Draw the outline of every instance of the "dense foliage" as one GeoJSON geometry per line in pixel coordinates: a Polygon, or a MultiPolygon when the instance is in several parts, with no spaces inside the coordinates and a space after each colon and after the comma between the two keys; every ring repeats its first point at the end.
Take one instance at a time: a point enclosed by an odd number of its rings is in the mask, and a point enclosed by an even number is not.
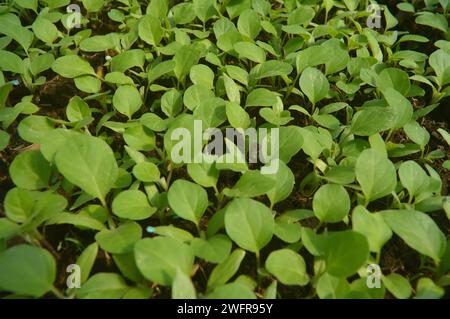
{"type": "MultiPolygon", "coordinates": [[[[189,1],[149,0],[10,0],[0,6],[0,147],[1,152],[0,183],[0,295],[5,297],[158,298],[443,298],[450,283],[449,131],[450,61],[449,0],[384,1],[377,10],[374,1],[350,0],[195,0],[189,1]],[[262,163],[176,163],[172,157],[172,132],[181,127],[192,133],[195,119],[201,121],[204,128],[279,129],[279,169],[273,174],[261,174],[262,163]]],[[[227,150],[246,157],[227,139],[227,150]]]]}

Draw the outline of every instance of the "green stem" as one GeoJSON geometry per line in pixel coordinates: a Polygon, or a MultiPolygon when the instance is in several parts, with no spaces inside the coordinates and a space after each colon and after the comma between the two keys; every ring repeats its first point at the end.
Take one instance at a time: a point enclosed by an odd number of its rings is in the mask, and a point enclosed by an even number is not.
{"type": "Polygon", "coordinates": [[[393,129],[390,129],[387,136],[385,141],[386,143],[389,142],[390,138],[391,138],[394,131],[393,129]]]}
{"type": "Polygon", "coordinates": [[[295,78],[291,85],[288,88],[286,92],[285,99],[284,97],[284,102],[286,102],[292,91],[295,86],[296,82],[297,83],[300,76],[300,73],[298,73],[295,78]]]}
{"type": "Polygon", "coordinates": [[[260,255],[259,251],[257,251],[255,252],[256,258],[256,269],[257,275],[260,267],[260,255]]]}
{"type": "Polygon", "coordinates": [[[65,295],[59,290],[56,287],[52,286],[51,290],[54,295],[59,299],[65,299],[65,295]]]}
{"type": "Polygon", "coordinates": [[[216,198],[219,193],[218,189],[216,185],[211,186],[213,187],[213,188],[216,196],[216,198]]]}
{"type": "Polygon", "coordinates": [[[221,208],[223,203],[224,197],[223,193],[218,193],[217,198],[218,202],[217,205],[217,211],[221,209],[219,208],[221,208]]]}
{"type": "Polygon", "coordinates": [[[364,207],[368,208],[366,207],[369,205],[370,201],[368,197],[365,197],[365,200],[364,207]]]}
{"type": "Polygon", "coordinates": [[[34,238],[36,242],[39,246],[42,246],[48,250],[57,258],[59,258],[59,254],[40,232],[36,229],[34,234],[35,234],[34,238]]]}
{"type": "Polygon", "coordinates": [[[99,198],[100,201],[102,205],[107,211],[108,221],[108,225],[110,229],[115,229],[117,226],[112,217],[112,215],[106,202],[105,198],[101,197],[103,198],[99,198]]]}
{"type": "Polygon", "coordinates": [[[169,187],[173,172],[173,170],[171,165],[169,162],[168,169],[168,174],[166,184],[167,182],[167,187],[169,187]]]}

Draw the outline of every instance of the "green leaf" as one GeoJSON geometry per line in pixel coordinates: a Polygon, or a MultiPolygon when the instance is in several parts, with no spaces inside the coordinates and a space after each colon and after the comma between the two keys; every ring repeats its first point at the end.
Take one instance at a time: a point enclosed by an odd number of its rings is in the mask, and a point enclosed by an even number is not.
{"type": "Polygon", "coordinates": [[[137,163],[133,168],[133,175],[139,180],[145,182],[155,182],[159,181],[160,177],[160,173],[157,166],[154,164],[150,162],[140,162],[142,163],[137,163]]]}
{"type": "Polygon", "coordinates": [[[258,46],[252,43],[248,42],[238,42],[233,45],[234,50],[239,54],[239,58],[242,58],[250,60],[257,63],[261,63],[265,62],[266,58],[266,54],[264,50],[258,46]]]}
{"type": "Polygon", "coordinates": [[[4,150],[8,145],[10,140],[10,137],[8,133],[2,130],[0,130],[0,151],[4,150]]]}
{"type": "Polygon", "coordinates": [[[262,195],[266,193],[274,187],[274,179],[270,177],[261,173],[257,170],[249,170],[244,173],[235,185],[231,189],[227,188],[224,189],[223,192],[226,196],[231,197],[254,197],[262,195]]]}
{"type": "Polygon", "coordinates": [[[241,249],[235,249],[224,261],[216,266],[212,271],[208,279],[207,285],[208,289],[216,287],[224,284],[235,275],[239,268],[241,263],[245,256],[246,252],[241,249]]]}
{"type": "Polygon", "coordinates": [[[246,103],[246,107],[253,106],[271,106],[277,102],[277,99],[278,93],[269,90],[264,88],[257,88],[253,90],[247,95],[246,103]]]}
{"type": "Polygon", "coordinates": [[[216,11],[214,5],[216,3],[209,0],[193,0],[194,9],[195,13],[199,19],[203,22],[205,22],[215,15],[216,11]]]}
{"type": "Polygon", "coordinates": [[[317,69],[311,67],[307,67],[301,74],[299,82],[301,90],[304,92],[313,105],[315,104],[327,96],[328,92],[330,88],[329,83],[327,79],[323,73],[317,69]]]}
{"type": "Polygon", "coordinates": [[[376,80],[377,87],[382,91],[384,91],[391,88],[397,91],[403,95],[407,95],[409,92],[411,86],[408,74],[404,71],[396,68],[387,68],[380,72],[380,73],[376,80]]]}
{"type": "Polygon", "coordinates": [[[397,183],[396,170],[393,163],[381,153],[373,149],[367,149],[360,154],[357,160],[355,168],[356,178],[360,185],[367,201],[372,201],[378,199],[387,195],[394,191],[397,183]]]}
{"type": "Polygon", "coordinates": [[[141,125],[138,125],[127,128],[123,133],[123,139],[129,146],[135,150],[149,151],[154,149],[156,143],[155,138],[155,134],[148,128],[141,125]]]}
{"type": "Polygon", "coordinates": [[[410,160],[402,163],[399,168],[398,173],[402,184],[408,191],[411,197],[414,197],[422,192],[426,191],[429,184],[429,177],[419,164],[414,161],[410,160]]]}
{"type": "Polygon", "coordinates": [[[274,221],[271,210],[259,202],[246,198],[236,198],[226,207],[225,218],[225,229],[230,238],[242,248],[258,254],[261,249],[270,242],[273,234],[274,225],[274,221]]]}
{"type": "Polygon", "coordinates": [[[277,282],[275,279],[266,289],[264,293],[264,299],[276,299],[277,293],[277,282]]]}
{"type": "Polygon", "coordinates": [[[185,24],[190,22],[195,19],[196,15],[195,14],[194,7],[192,3],[180,3],[172,8],[174,17],[174,22],[177,24],[185,24]]]}
{"type": "Polygon", "coordinates": [[[246,111],[237,103],[231,102],[227,102],[226,105],[226,114],[229,122],[234,128],[238,128],[247,129],[250,124],[250,117],[246,111]]]}
{"type": "Polygon", "coordinates": [[[171,225],[167,226],[161,226],[155,227],[155,234],[156,234],[173,238],[183,242],[190,242],[192,241],[194,237],[191,233],[187,231],[173,226],[174,225],[171,225]]]}
{"type": "Polygon", "coordinates": [[[267,77],[282,76],[288,76],[292,72],[293,68],[291,65],[285,62],[274,60],[270,60],[262,63],[258,65],[250,71],[252,75],[254,75],[255,79],[259,80],[267,77]]]}
{"type": "Polygon", "coordinates": [[[207,296],[208,299],[256,299],[255,294],[244,285],[236,282],[228,284],[216,288],[209,294],[207,296]]]}
{"type": "Polygon", "coordinates": [[[4,13],[0,15],[0,27],[1,33],[11,38],[17,42],[23,47],[26,52],[31,44],[34,38],[33,32],[22,26],[20,20],[18,16],[12,13],[4,13]]]}
{"type": "MultiPolygon", "coordinates": [[[[18,233],[20,229],[20,226],[7,218],[0,218],[0,239],[3,241],[8,239],[18,233]]],[[[1,252],[2,250],[7,247],[2,247],[1,252]]]]}
{"type": "Polygon", "coordinates": [[[49,163],[45,159],[39,151],[25,151],[15,157],[9,168],[9,173],[14,184],[22,188],[32,190],[44,188],[48,186],[51,172],[51,168],[49,163]]]}
{"type": "Polygon", "coordinates": [[[314,127],[310,126],[305,128],[299,128],[303,137],[303,143],[302,148],[305,154],[309,155],[312,159],[317,160],[322,152],[323,152],[325,148],[331,148],[331,137],[329,131],[314,127]]]}
{"type": "Polygon", "coordinates": [[[202,124],[206,127],[217,127],[226,121],[226,103],[223,99],[215,97],[206,99],[200,102],[199,106],[193,111],[194,119],[198,120],[202,120],[202,124]]]}
{"type": "Polygon", "coordinates": [[[265,268],[273,275],[282,283],[286,285],[296,285],[303,286],[308,284],[309,280],[308,276],[306,272],[306,267],[305,262],[302,256],[289,249],[282,249],[271,252],[267,259],[265,263],[265,268]]]}
{"type": "MultiPolygon", "coordinates": [[[[100,52],[115,48],[120,46],[119,37],[116,33],[110,33],[105,35],[97,35],[84,39],[80,43],[80,49],[86,52],[100,52]]],[[[115,58],[115,63],[117,60],[115,58]]]]}
{"type": "Polygon", "coordinates": [[[76,264],[80,266],[80,283],[84,283],[89,277],[91,271],[97,257],[98,251],[98,244],[95,242],[85,248],[81,254],[79,256],[76,261],[76,264]]]}
{"type": "Polygon", "coordinates": [[[206,162],[200,163],[187,163],[187,171],[192,180],[198,184],[204,187],[215,187],[217,184],[220,172],[216,168],[214,163],[210,164],[206,162]]]}
{"type": "Polygon", "coordinates": [[[49,193],[44,193],[26,190],[17,187],[8,191],[5,197],[4,204],[6,216],[11,220],[20,223],[24,223],[32,219],[33,215],[35,218],[40,213],[48,213],[49,216],[55,213],[60,213],[66,207],[67,203],[62,196],[49,193]],[[47,201],[52,199],[53,203],[47,201]]]}
{"type": "Polygon", "coordinates": [[[352,220],[353,230],[362,234],[365,236],[369,244],[370,251],[380,253],[381,249],[389,240],[392,236],[392,232],[391,230],[384,220],[381,214],[369,212],[365,207],[361,206],[357,206],[354,210],[352,214],[352,220]]]}
{"type": "Polygon", "coordinates": [[[118,167],[112,151],[108,144],[99,138],[94,137],[81,134],[70,134],[65,140],[56,153],[55,158],[56,165],[60,173],[68,180],[90,195],[104,201],[107,194],[114,184],[118,176],[118,167]]]}
{"type": "MultiPolygon", "coordinates": [[[[142,70],[145,62],[145,54],[143,50],[139,49],[132,49],[123,52],[118,55],[114,56],[111,60],[111,72],[123,72],[132,67],[140,67],[142,70]]],[[[156,66],[161,66],[161,64],[166,65],[164,61],[156,66]]],[[[168,60],[169,64],[173,64],[173,61],[168,60]]],[[[149,71],[149,78],[151,76],[149,71]]],[[[153,81],[148,81],[151,82],[153,81]]]]}
{"type": "Polygon", "coordinates": [[[95,238],[101,248],[106,251],[110,253],[121,254],[127,253],[133,251],[134,244],[140,240],[142,236],[142,230],[138,223],[132,222],[128,222],[122,224],[117,228],[111,230],[109,229],[105,229],[101,231],[96,234],[95,238]]]}
{"type": "Polygon", "coordinates": [[[175,54],[173,61],[175,62],[175,66],[173,70],[178,80],[184,81],[185,76],[189,73],[191,68],[197,63],[200,57],[200,52],[196,48],[191,45],[187,45],[180,47],[175,54]]]}
{"type": "Polygon", "coordinates": [[[19,134],[22,139],[31,143],[35,143],[40,144],[42,139],[50,132],[54,129],[52,122],[45,116],[34,115],[30,115],[22,120],[19,124],[18,129],[19,134]]]}
{"type": "Polygon", "coordinates": [[[393,112],[395,116],[394,128],[398,128],[402,127],[406,124],[411,121],[413,114],[413,109],[411,104],[402,94],[392,88],[388,88],[383,91],[383,94],[393,112]]]}
{"type": "Polygon", "coordinates": [[[164,93],[162,97],[161,98],[161,108],[165,115],[169,117],[173,117],[179,113],[182,109],[183,104],[182,97],[181,93],[177,90],[175,89],[171,89],[164,93]]]}
{"type": "Polygon", "coordinates": [[[384,219],[391,229],[396,234],[405,241],[407,245],[424,255],[431,257],[437,264],[445,251],[446,245],[446,241],[445,236],[433,220],[427,215],[421,212],[413,210],[389,210],[381,212],[384,219]]]}
{"type": "Polygon", "coordinates": [[[123,218],[135,220],[142,220],[148,218],[156,212],[156,208],[150,206],[146,195],[142,191],[138,190],[126,190],[119,193],[114,199],[112,203],[112,210],[115,215],[123,218]]]}
{"type": "Polygon", "coordinates": [[[450,82],[450,53],[440,49],[432,53],[429,58],[429,64],[434,70],[437,76],[438,83],[442,86],[450,82]]]}
{"type": "Polygon", "coordinates": [[[266,193],[270,201],[272,206],[277,203],[282,201],[288,197],[291,193],[294,187],[295,179],[294,175],[289,167],[282,161],[278,161],[278,169],[276,173],[268,175],[267,176],[271,177],[274,182],[275,180],[274,186],[266,193]]]}
{"type": "Polygon", "coordinates": [[[81,91],[88,93],[97,93],[100,91],[102,83],[101,80],[96,77],[89,75],[84,75],[78,77],[74,79],[75,86],[81,91]]]}
{"type": "Polygon", "coordinates": [[[239,104],[240,102],[240,92],[239,87],[228,75],[224,74],[223,76],[225,88],[227,95],[229,101],[232,102],[239,104]]]}
{"type": "Polygon", "coordinates": [[[289,14],[288,19],[288,25],[300,25],[307,26],[315,16],[315,12],[313,8],[309,6],[306,6],[302,5],[302,6],[294,10],[289,14]]]}
{"type": "Polygon", "coordinates": [[[52,289],[56,276],[56,264],[52,255],[47,251],[41,248],[27,245],[17,245],[0,254],[0,287],[4,290],[20,294],[36,297],[40,297],[52,289]]]}
{"type": "Polygon", "coordinates": [[[430,12],[420,12],[415,21],[417,24],[424,25],[443,31],[444,33],[448,33],[448,28],[449,28],[447,19],[446,18],[443,14],[434,13],[430,12]]]}
{"type": "Polygon", "coordinates": [[[177,215],[198,225],[201,218],[205,212],[208,205],[208,197],[206,191],[201,186],[185,180],[177,179],[171,186],[168,192],[167,197],[170,206],[177,215]]]}
{"type": "Polygon", "coordinates": [[[398,25],[398,21],[395,17],[393,14],[392,16],[392,14],[387,6],[386,5],[383,9],[386,23],[385,31],[389,31],[388,30],[393,28],[398,25]]]}
{"type": "Polygon", "coordinates": [[[393,127],[395,120],[395,116],[394,112],[391,108],[381,107],[367,107],[359,111],[353,116],[351,125],[351,129],[353,134],[361,136],[370,136],[375,134],[389,129],[393,127]]]}
{"type": "Polygon", "coordinates": [[[38,0],[15,0],[15,4],[16,2],[20,7],[33,10],[33,11],[37,12],[38,0]]]}
{"type": "Polygon", "coordinates": [[[365,237],[359,233],[349,230],[344,230],[346,231],[333,232],[323,235],[326,270],[330,275],[338,277],[347,277],[357,272],[360,267],[366,262],[369,256],[369,246],[365,237]]]}
{"type": "Polygon", "coordinates": [[[416,288],[416,294],[414,298],[415,299],[439,299],[443,297],[445,293],[445,289],[441,287],[434,283],[432,279],[425,277],[419,279],[416,288]]]}
{"type": "Polygon", "coordinates": [[[347,7],[350,11],[353,11],[357,9],[359,4],[360,0],[344,0],[344,2],[347,7]]]}
{"type": "Polygon", "coordinates": [[[157,46],[160,42],[162,38],[163,34],[163,30],[160,23],[159,19],[155,18],[153,15],[147,14],[140,20],[138,27],[138,33],[140,38],[147,43],[153,46],[157,46]]]}
{"type": "Polygon", "coordinates": [[[318,280],[316,289],[318,294],[319,298],[324,299],[342,299],[346,298],[350,290],[350,286],[345,278],[335,277],[325,272],[318,280]]]}
{"type": "Polygon", "coordinates": [[[244,11],[239,14],[239,18],[237,23],[237,27],[240,33],[245,36],[251,39],[253,39],[257,36],[261,30],[261,25],[259,17],[253,10],[248,9],[244,11]]]}
{"type": "MultiPolygon", "coordinates": [[[[350,184],[354,182],[355,176],[354,170],[352,167],[340,166],[342,165],[338,166],[330,167],[324,176],[324,179],[330,182],[342,185],[350,184]]],[[[383,147],[384,145],[384,140],[383,142],[383,147]]]]}
{"type": "Polygon", "coordinates": [[[83,75],[96,75],[94,70],[88,62],[83,59],[79,56],[75,55],[67,55],[58,58],[54,61],[51,68],[55,72],[66,78],[74,78],[83,75]]]}
{"type": "Polygon", "coordinates": [[[25,69],[24,64],[21,58],[17,55],[11,52],[3,50],[0,50],[0,70],[10,72],[21,74],[25,73],[25,69]]]}
{"type": "Polygon", "coordinates": [[[409,298],[412,292],[412,288],[408,280],[399,274],[393,273],[387,276],[382,276],[382,279],[381,277],[383,283],[386,287],[388,291],[398,299],[405,299],[409,298]]]}
{"type": "Polygon", "coordinates": [[[129,289],[124,280],[121,276],[115,273],[97,273],[91,277],[84,283],[80,289],[76,289],[76,297],[83,299],[117,299],[122,297],[129,289]]]}
{"type": "Polygon", "coordinates": [[[284,219],[284,215],[283,215],[275,219],[274,234],[275,236],[288,243],[294,243],[298,242],[301,238],[301,234],[302,230],[300,224],[285,218],[284,219]]]}
{"type": "Polygon", "coordinates": [[[226,71],[229,76],[235,80],[241,83],[241,84],[248,85],[249,75],[247,71],[240,67],[232,65],[226,65],[225,68],[226,71]]]}
{"type": "Polygon", "coordinates": [[[195,288],[190,278],[182,271],[178,268],[177,268],[176,272],[175,277],[172,284],[172,299],[196,299],[196,293],[195,288]]]}
{"type": "MultiPolygon", "coordinates": [[[[203,101],[215,97],[214,93],[206,86],[202,84],[194,84],[185,90],[183,98],[183,102],[187,108],[191,110],[195,110],[203,101]]],[[[182,107],[181,103],[180,103],[176,112],[180,111],[182,107]]]]}
{"type": "Polygon", "coordinates": [[[132,115],[138,111],[141,107],[143,103],[141,96],[138,90],[134,86],[130,85],[122,85],[118,87],[113,96],[112,102],[115,109],[121,113],[125,115],[131,120],[132,115]]]}
{"type": "Polygon", "coordinates": [[[54,42],[58,36],[58,30],[54,24],[48,20],[44,18],[39,17],[33,22],[32,27],[32,29],[36,37],[42,41],[48,44],[50,44],[54,42]]]}
{"type": "Polygon", "coordinates": [[[134,248],[137,267],[146,278],[156,283],[167,286],[173,283],[178,267],[185,275],[190,275],[194,260],[194,256],[189,246],[175,239],[168,237],[156,237],[154,238],[146,238],[141,240],[136,243],[134,248]]]}
{"type": "Polygon", "coordinates": [[[147,14],[151,14],[157,18],[162,19],[166,16],[169,8],[169,4],[168,0],[151,0],[147,7],[146,12],[147,14]]]}
{"type": "Polygon", "coordinates": [[[297,126],[288,126],[284,127],[279,127],[279,156],[281,160],[285,163],[289,163],[292,157],[299,152],[302,147],[304,142],[301,128],[297,126]]]}
{"type": "Polygon", "coordinates": [[[221,234],[217,234],[207,239],[195,238],[191,241],[191,246],[193,251],[196,256],[205,260],[211,263],[220,263],[224,261],[229,255],[232,247],[232,243],[227,236],[221,234]]]}
{"type": "Polygon", "coordinates": [[[314,195],[313,202],[313,208],[315,216],[322,222],[333,223],[339,222],[344,219],[348,215],[351,205],[350,198],[347,192],[344,187],[340,185],[331,184],[327,184],[320,187],[314,195]]]}
{"type": "Polygon", "coordinates": [[[113,254],[113,258],[114,262],[120,271],[126,278],[135,282],[143,282],[144,278],[139,270],[136,265],[134,251],[123,254],[113,254]]]}
{"type": "Polygon", "coordinates": [[[198,64],[196,65],[195,65],[190,69],[189,76],[191,80],[194,84],[203,85],[211,90],[214,86],[214,72],[207,66],[203,64],[198,64]]]}
{"type": "Polygon", "coordinates": [[[145,113],[140,119],[140,123],[144,126],[152,130],[153,131],[158,132],[165,131],[167,128],[167,121],[162,119],[157,115],[153,113],[145,113]]]}
{"type": "Polygon", "coordinates": [[[70,99],[66,109],[66,114],[69,121],[74,122],[80,121],[86,118],[92,117],[91,116],[91,111],[88,104],[80,97],[79,96],[75,96],[70,99]]]}
{"type": "Polygon", "coordinates": [[[413,4],[405,2],[402,2],[397,4],[397,8],[402,11],[413,13],[415,12],[415,9],[413,4]]]}
{"type": "Polygon", "coordinates": [[[97,12],[101,10],[101,9],[105,4],[105,0],[82,0],[83,5],[89,13],[90,12],[97,12]]]}
{"type": "Polygon", "coordinates": [[[101,230],[105,229],[105,225],[98,220],[88,215],[76,214],[62,212],[49,218],[46,222],[46,225],[61,224],[69,224],[74,225],[78,227],[84,227],[96,230],[101,230]]]}
{"type": "Polygon", "coordinates": [[[430,135],[428,131],[415,121],[410,121],[410,122],[406,124],[403,128],[406,134],[410,140],[417,144],[423,149],[428,143],[430,139],[430,135]]]}
{"type": "Polygon", "coordinates": [[[345,47],[344,42],[335,38],[333,38],[328,40],[321,44],[319,52],[321,52],[319,62],[325,63],[326,75],[332,74],[342,70],[346,68],[350,59],[349,53],[347,48],[345,47]],[[329,54],[328,52],[333,52],[333,54],[329,54]]]}

